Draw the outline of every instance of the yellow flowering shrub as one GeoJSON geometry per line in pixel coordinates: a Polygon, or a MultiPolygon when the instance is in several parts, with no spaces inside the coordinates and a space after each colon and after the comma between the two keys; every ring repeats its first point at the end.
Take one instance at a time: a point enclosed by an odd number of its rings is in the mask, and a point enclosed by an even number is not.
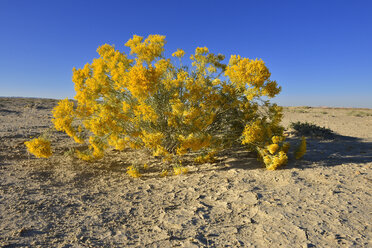
{"type": "MultiPolygon", "coordinates": [[[[283,129],[280,125],[283,109],[275,104],[270,103],[269,99],[277,95],[282,90],[275,81],[270,80],[271,75],[263,60],[243,58],[238,55],[232,55],[227,65],[223,63],[224,55],[211,53],[207,47],[197,47],[194,54],[190,55],[191,67],[181,65],[186,52],[180,48],[173,53],[171,58],[166,58],[164,54],[165,36],[157,35],[149,35],[146,39],[136,35],[125,44],[130,50],[128,55],[107,44],[100,46],[97,50],[99,57],[78,70],[74,68],[72,80],[75,85],[75,103],[66,99],[60,101],[53,111],[53,122],[57,130],[62,131],[79,143],[87,143],[90,149],[76,153],[77,157],[89,161],[102,158],[107,148],[122,150],[126,148],[139,149],[146,148],[155,156],[172,161],[191,152],[195,155],[194,160],[201,163],[213,161],[216,151],[240,143],[257,152],[268,169],[275,169],[287,162],[288,144],[284,142],[283,129]]],[[[127,173],[135,177],[141,176],[136,168],[130,167],[127,173]]],[[[174,167],[174,174],[186,173],[184,167],[174,167]]],[[[163,171],[164,177],[168,172],[163,171]]]]}

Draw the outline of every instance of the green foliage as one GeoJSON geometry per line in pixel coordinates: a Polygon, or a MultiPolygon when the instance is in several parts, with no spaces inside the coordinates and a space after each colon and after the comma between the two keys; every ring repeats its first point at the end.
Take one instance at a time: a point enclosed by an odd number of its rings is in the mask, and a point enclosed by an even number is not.
{"type": "Polygon", "coordinates": [[[296,135],[298,136],[302,136],[316,138],[326,139],[330,139],[334,138],[334,132],[328,128],[318,126],[318,125],[306,122],[302,122],[298,121],[299,122],[291,122],[290,127],[294,130],[296,135]]]}
{"type": "Polygon", "coordinates": [[[356,111],[354,110],[348,113],[349,116],[362,117],[372,116],[372,113],[370,113],[363,111],[356,111]]]}

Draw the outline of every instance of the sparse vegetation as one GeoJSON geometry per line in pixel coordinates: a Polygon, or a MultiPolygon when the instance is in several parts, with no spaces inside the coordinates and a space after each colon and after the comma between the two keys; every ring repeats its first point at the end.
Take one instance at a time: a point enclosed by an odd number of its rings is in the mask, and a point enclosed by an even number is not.
{"type": "Polygon", "coordinates": [[[293,111],[297,113],[309,113],[309,111],[305,109],[294,109],[293,111]]]}
{"type": "Polygon", "coordinates": [[[297,121],[299,122],[293,122],[290,124],[290,128],[292,128],[297,136],[302,136],[315,138],[330,139],[334,138],[334,132],[328,128],[318,126],[318,125],[306,122],[301,122],[297,121]]]}
{"type": "Polygon", "coordinates": [[[372,116],[372,112],[370,113],[369,113],[365,111],[360,111],[354,110],[352,111],[351,111],[347,114],[350,116],[361,117],[372,116]]]}

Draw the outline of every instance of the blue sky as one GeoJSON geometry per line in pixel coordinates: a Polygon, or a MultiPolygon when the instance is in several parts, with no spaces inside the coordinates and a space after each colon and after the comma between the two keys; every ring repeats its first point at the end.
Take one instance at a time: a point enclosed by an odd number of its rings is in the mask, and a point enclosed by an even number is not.
{"type": "Polygon", "coordinates": [[[59,98],[73,98],[74,94],[73,84],[71,80],[73,67],[81,67],[97,56],[96,48],[104,43],[115,44],[116,48],[122,51],[129,52],[123,44],[135,34],[145,37],[150,34],[161,34],[167,37],[166,54],[170,54],[178,48],[183,48],[189,56],[197,46],[207,46],[211,52],[225,54],[228,59],[231,54],[238,54],[244,57],[263,59],[272,73],[271,79],[276,81],[284,88],[275,101],[284,106],[372,107],[372,1],[347,0],[299,1],[274,0],[218,1],[176,1],[110,1],[56,0],[52,1],[26,0],[0,0],[0,96],[17,96],[59,98]]]}

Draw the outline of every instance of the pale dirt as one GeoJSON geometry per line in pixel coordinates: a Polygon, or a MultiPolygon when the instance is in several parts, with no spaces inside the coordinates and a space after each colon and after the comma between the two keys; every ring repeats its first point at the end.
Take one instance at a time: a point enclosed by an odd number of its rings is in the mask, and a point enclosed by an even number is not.
{"type": "MultiPolygon", "coordinates": [[[[286,128],[291,122],[306,121],[333,129],[337,134],[334,140],[308,139],[308,151],[302,160],[296,161],[291,157],[289,164],[277,171],[266,171],[253,155],[240,149],[226,151],[220,155],[220,160],[217,164],[187,165],[191,173],[185,175],[162,178],[158,176],[161,164],[154,158],[128,150],[121,152],[112,151],[105,159],[95,163],[83,163],[68,155],[68,150],[75,145],[64,134],[53,132],[52,137],[56,153],[51,159],[37,159],[28,155],[23,142],[42,133],[51,126],[50,111],[56,101],[43,99],[0,98],[0,246],[5,247],[371,247],[372,239],[371,221],[372,217],[371,177],[372,157],[372,109],[286,108],[283,123],[286,128]],[[143,163],[147,161],[150,167],[141,179],[130,178],[125,172],[126,167],[133,163],[143,163]]],[[[289,137],[292,143],[299,142],[297,137],[289,137]]]]}

